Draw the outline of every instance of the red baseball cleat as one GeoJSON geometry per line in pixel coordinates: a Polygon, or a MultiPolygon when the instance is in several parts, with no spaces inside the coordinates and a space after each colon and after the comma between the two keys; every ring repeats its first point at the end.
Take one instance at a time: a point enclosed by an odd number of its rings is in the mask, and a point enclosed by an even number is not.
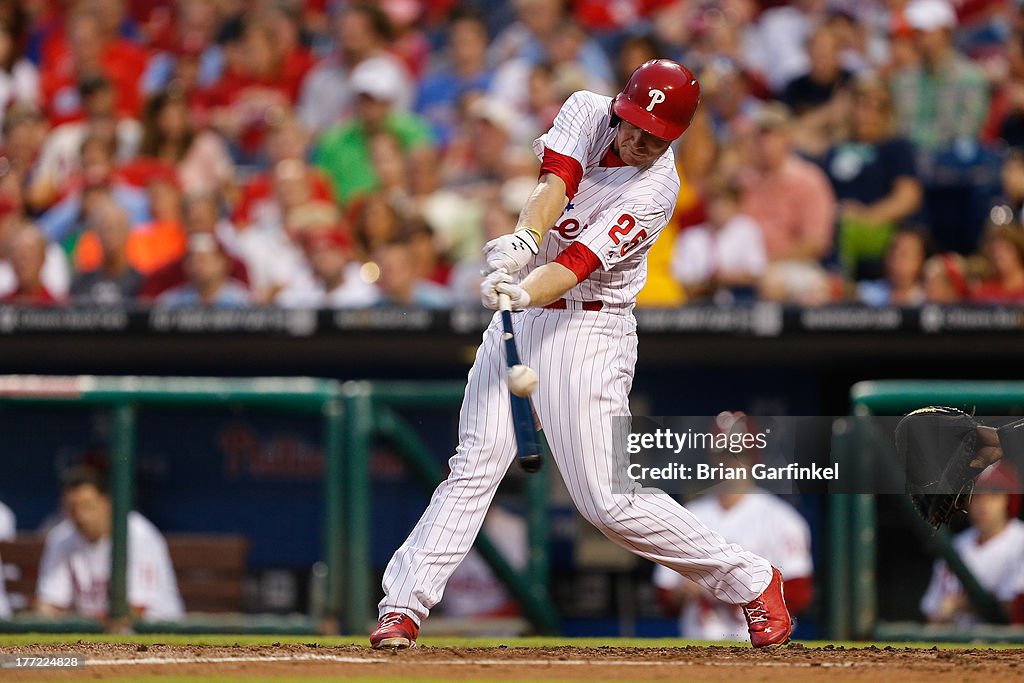
{"type": "Polygon", "coordinates": [[[789,640],[793,626],[792,618],[785,604],[782,573],[776,568],[772,567],[773,575],[770,583],[763,593],[750,603],[742,607],[748,626],[748,630],[753,647],[757,648],[783,644],[789,640]]]}
{"type": "Polygon", "coordinates": [[[415,647],[419,631],[417,624],[407,615],[391,611],[380,618],[377,628],[370,636],[370,644],[374,649],[387,648],[403,649],[415,647]]]}

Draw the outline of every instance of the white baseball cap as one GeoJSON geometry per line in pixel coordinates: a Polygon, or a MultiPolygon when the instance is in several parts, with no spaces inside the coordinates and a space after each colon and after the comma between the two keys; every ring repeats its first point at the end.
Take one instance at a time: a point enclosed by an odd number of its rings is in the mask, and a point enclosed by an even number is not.
{"type": "Polygon", "coordinates": [[[947,0],[912,0],[905,9],[905,16],[908,24],[914,29],[927,32],[955,27],[957,23],[955,11],[947,0]]]}
{"type": "Polygon", "coordinates": [[[403,86],[400,75],[393,66],[384,58],[377,57],[368,59],[358,64],[352,71],[350,77],[350,84],[354,93],[366,95],[376,100],[393,103],[401,99],[403,86]]]}

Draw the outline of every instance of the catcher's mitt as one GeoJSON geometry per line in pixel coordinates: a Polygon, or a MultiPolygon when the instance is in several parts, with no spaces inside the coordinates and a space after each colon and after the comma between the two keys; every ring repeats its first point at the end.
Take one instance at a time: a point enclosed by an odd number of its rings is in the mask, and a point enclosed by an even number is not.
{"type": "Polygon", "coordinates": [[[954,408],[933,406],[913,411],[899,421],[895,431],[896,448],[906,470],[906,489],[919,513],[936,530],[949,521],[957,511],[965,512],[976,478],[985,468],[970,465],[977,455],[978,442],[977,429],[979,425],[972,416],[954,408]]]}

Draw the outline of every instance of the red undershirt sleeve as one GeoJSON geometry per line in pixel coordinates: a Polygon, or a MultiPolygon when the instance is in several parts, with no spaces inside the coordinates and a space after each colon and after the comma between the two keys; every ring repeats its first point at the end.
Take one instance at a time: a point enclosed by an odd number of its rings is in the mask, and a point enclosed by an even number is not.
{"type": "Polygon", "coordinates": [[[597,256],[590,248],[578,242],[573,242],[556,257],[553,261],[567,268],[576,275],[578,282],[582,282],[601,265],[597,256]]]}
{"type": "Polygon", "coordinates": [[[562,179],[566,187],[566,195],[569,200],[573,198],[577,191],[584,171],[579,161],[573,157],[556,152],[548,148],[545,148],[540,171],[541,176],[547,173],[551,173],[562,179]]]}

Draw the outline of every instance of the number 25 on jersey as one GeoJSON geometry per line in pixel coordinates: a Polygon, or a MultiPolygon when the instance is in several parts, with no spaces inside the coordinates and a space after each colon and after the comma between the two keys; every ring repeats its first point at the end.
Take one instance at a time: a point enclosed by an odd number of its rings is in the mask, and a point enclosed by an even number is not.
{"type": "MultiPolygon", "coordinates": [[[[635,218],[630,213],[623,213],[609,231],[608,235],[616,246],[622,243],[622,239],[629,236],[636,224],[635,218]]],[[[620,256],[624,257],[641,243],[647,236],[647,232],[641,228],[632,239],[624,243],[620,252],[620,256]]]]}

